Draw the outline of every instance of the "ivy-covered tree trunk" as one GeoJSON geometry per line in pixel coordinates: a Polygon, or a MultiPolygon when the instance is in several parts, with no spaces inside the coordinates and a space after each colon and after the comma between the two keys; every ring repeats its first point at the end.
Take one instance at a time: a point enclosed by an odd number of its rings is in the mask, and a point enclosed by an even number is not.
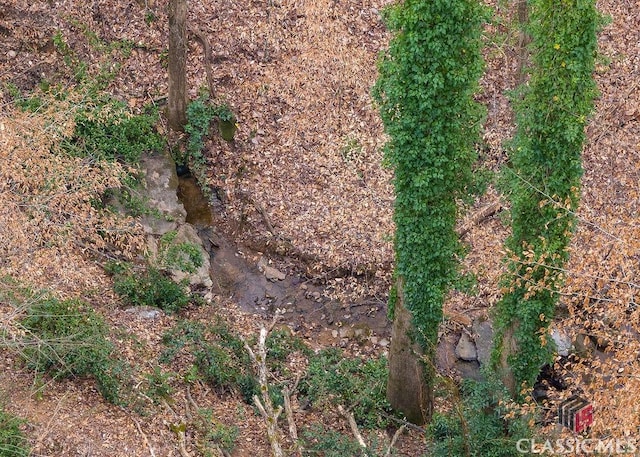
{"type": "Polygon", "coordinates": [[[392,405],[420,424],[426,421],[432,410],[432,391],[435,349],[444,298],[456,273],[459,244],[454,228],[457,216],[456,198],[460,197],[470,177],[481,112],[473,97],[482,68],[480,37],[484,16],[478,0],[406,0],[386,10],[386,25],[395,34],[380,65],[380,74],[374,93],[380,104],[380,113],[390,139],[386,146],[386,154],[395,171],[395,233],[396,270],[399,280],[399,304],[390,351],[390,376],[387,393],[392,405]]]}
{"type": "Polygon", "coordinates": [[[553,350],[547,331],[553,315],[563,277],[562,269],[568,257],[567,247],[575,225],[575,214],[579,201],[580,178],[582,173],[581,154],[585,138],[584,128],[587,117],[591,112],[595,89],[593,76],[599,18],[594,0],[530,0],[529,5],[529,32],[531,39],[533,69],[528,84],[522,88],[523,96],[515,101],[517,128],[510,157],[511,163],[505,174],[510,179],[512,227],[512,235],[507,243],[510,258],[507,291],[496,307],[497,335],[493,357],[494,367],[514,396],[532,386],[542,365],[550,359],[553,350]]]}
{"type": "Polygon", "coordinates": [[[183,131],[185,125],[187,121],[186,117],[187,97],[186,65],[188,40],[187,31],[187,0],[170,0],[168,7],[169,33],[168,68],[168,77],[169,81],[168,96],[168,104],[167,117],[170,128],[175,131],[183,131]]]}

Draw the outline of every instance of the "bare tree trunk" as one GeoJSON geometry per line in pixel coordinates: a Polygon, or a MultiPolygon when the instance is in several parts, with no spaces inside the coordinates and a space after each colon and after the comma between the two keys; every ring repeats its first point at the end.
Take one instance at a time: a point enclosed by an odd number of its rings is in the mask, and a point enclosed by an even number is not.
{"type": "Polygon", "coordinates": [[[168,109],[167,115],[170,128],[175,131],[183,131],[186,121],[187,90],[186,79],[186,65],[188,37],[187,32],[187,0],[170,0],[168,6],[169,34],[168,74],[169,78],[168,109]]]}
{"type": "Polygon", "coordinates": [[[524,83],[526,78],[526,71],[528,56],[528,46],[530,42],[530,36],[526,33],[525,28],[528,22],[528,0],[517,0],[517,13],[519,29],[518,50],[518,83],[519,85],[524,83]]]}
{"type": "Polygon", "coordinates": [[[419,343],[415,338],[416,330],[413,324],[411,313],[404,304],[401,280],[397,284],[397,300],[395,306],[392,339],[389,354],[389,376],[387,386],[387,398],[393,408],[402,412],[409,422],[419,425],[425,424],[431,417],[433,409],[433,380],[434,372],[433,368],[434,352],[424,353],[419,343]]]}

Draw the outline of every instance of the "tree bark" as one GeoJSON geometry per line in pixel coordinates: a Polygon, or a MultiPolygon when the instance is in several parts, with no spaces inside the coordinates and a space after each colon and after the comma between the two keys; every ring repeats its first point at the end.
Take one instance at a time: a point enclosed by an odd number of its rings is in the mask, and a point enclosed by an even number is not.
{"type": "Polygon", "coordinates": [[[527,63],[529,54],[528,50],[528,46],[531,40],[530,36],[526,32],[525,28],[528,22],[528,0],[518,0],[517,9],[517,13],[519,29],[518,50],[518,84],[520,85],[525,82],[527,74],[527,63]]]}
{"type": "Polygon", "coordinates": [[[403,413],[409,422],[419,425],[425,424],[431,417],[433,409],[433,401],[434,351],[429,354],[424,353],[418,341],[414,338],[416,331],[412,321],[411,313],[404,304],[401,283],[399,279],[397,286],[397,300],[395,306],[391,345],[389,352],[389,376],[387,386],[387,399],[393,408],[403,413]]]}
{"type": "Polygon", "coordinates": [[[168,71],[169,81],[168,104],[167,114],[169,126],[173,131],[183,131],[187,121],[186,116],[187,96],[186,73],[187,43],[188,45],[187,24],[187,0],[170,0],[168,5],[169,35],[168,71]]]}
{"type": "Polygon", "coordinates": [[[498,344],[500,357],[496,369],[497,374],[513,398],[517,398],[518,394],[519,386],[516,385],[515,377],[510,365],[509,357],[518,353],[518,344],[514,334],[518,327],[518,323],[514,322],[504,332],[498,344]]]}

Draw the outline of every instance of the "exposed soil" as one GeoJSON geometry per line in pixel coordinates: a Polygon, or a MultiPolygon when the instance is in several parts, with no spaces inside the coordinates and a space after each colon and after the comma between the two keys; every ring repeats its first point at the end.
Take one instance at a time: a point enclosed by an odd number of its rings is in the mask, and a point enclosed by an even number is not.
{"type": "Polygon", "coordinates": [[[358,336],[364,341],[374,334],[381,338],[389,337],[389,324],[386,315],[386,304],[383,300],[372,297],[346,303],[329,298],[322,278],[301,276],[298,259],[284,257],[272,252],[256,252],[247,247],[235,245],[212,224],[219,219],[215,214],[215,208],[224,206],[214,196],[214,205],[203,195],[194,178],[182,177],[178,189],[178,194],[187,212],[187,221],[197,227],[211,258],[211,276],[214,282],[214,292],[233,300],[245,312],[271,317],[276,309],[285,310],[284,319],[296,332],[300,331],[313,339],[328,342],[327,336],[344,338],[358,336]],[[268,279],[258,266],[262,262],[271,263],[275,260],[277,265],[289,266],[290,271],[280,279],[268,279]],[[268,255],[271,260],[265,260],[268,255]]]}

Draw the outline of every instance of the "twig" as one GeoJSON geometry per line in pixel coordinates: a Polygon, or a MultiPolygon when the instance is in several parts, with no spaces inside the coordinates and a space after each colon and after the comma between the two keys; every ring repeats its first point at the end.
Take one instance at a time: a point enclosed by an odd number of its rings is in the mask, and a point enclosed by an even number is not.
{"type": "Polygon", "coordinates": [[[400,435],[405,431],[407,427],[404,423],[394,434],[385,454],[385,457],[390,457],[391,453],[392,450],[400,435]]]}
{"type": "MultiPolygon", "coordinates": [[[[355,421],[355,419],[352,413],[344,409],[343,405],[338,405],[338,410],[340,414],[344,416],[347,420],[352,432],[356,439],[359,445],[365,450],[367,449],[367,445],[362,436],[355,421]]],[[[365,456],[367,455],[365,452],[365,456]]]]}
{"type": "Polygon", "coordinates": [[[179,451],[182,457],[191,457],[191,456],[186,449],[186,440],[185,431],[182,427],[183,424],[178,425],[180,426],[174,427],[174,431],[176,434],[178,438],[179,451]]]}
{"type": "Polygon", "coordinates": [[[470,220],[463,224],[463,226],[456,230],[457,233],[460,238],[464,237],[466,233],[470,231],[472,227],[499,212],[503,207],[502,203],[499,200],[488,205],[481,209],[471,216],[470,220]]]}
{"type": "Polygon", "coordinates": [[[200,43],[202,45],[204,54],[204,64],[206,75],[209,92],[209,96],[212,100],[214,97],[214,83],[213,76],[211,72],[211,65],[213,61],[210,45],[205,35],[201,31],[197,29],[192,25],[190,25],[189,30],[196,38],[200,43]]]}
{"type": "MultiPolygon", "coordinates": [[[[299,441],[297,432],[297,428],[294,420],[293,413],[291,405],[291,393],[287,385],[283,389],[284,407],[289,428],[289,432],[290,436],[294,443],[295,455],[299,457],[302,457],[303,449],[299,441]]],[[[298,381],[298,377],[294,386],[293,391],[295,391],[298,381]]]]}
{"type": "Polygon", "coordinates": [[[143,431],[139,423],[135,417],[131,416],[130,417],[136,426],[136,427],[138,431],[142,437],[145,444],[148,447],[151,457],[156,457],[156,455],[153,448],[149,442],[147,436],[143,431]]]}
{"type": "Polygon", "coordinates": [[[262,205],[262,204],[252,199],[252,202],[257,211],[259,212],[262,217],[264,222],[267,227],[267,229],[273,236],[277,236],[277,234],[272,224],[271,223],[266,211],[262,205]]]}

